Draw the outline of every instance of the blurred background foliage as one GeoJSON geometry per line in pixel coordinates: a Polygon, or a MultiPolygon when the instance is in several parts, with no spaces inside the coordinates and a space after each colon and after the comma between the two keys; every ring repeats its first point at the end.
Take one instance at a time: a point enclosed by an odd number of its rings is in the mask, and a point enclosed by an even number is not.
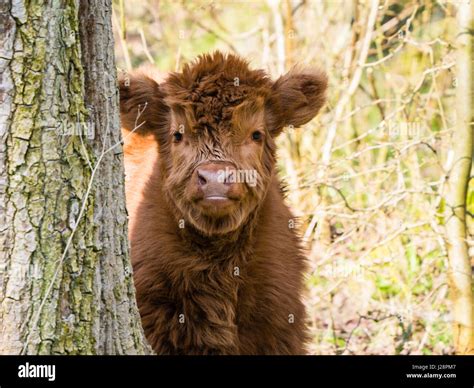
{"type": "MultiPolygon", "coordinates": [[[[327,105],[319,116],[302,128],[287,130],[279,139],[279,173],[289,186],[288,203],[296,214],[311,264],[311,271],[308,275],[306,300],[312,337],[309,349],[312,354],[444,354],[453,353],[450,308],[448,295],[446,247],[442,232],[443,212],[442,192],[446,178],[446,164],[449,157],[449,140],[455,123],[454,102],[456,83],[455,73],[456,1],[413,0],[297,0],[229,1],[115,0],[112,8],[118,67],[127,70],[144,65],[152,65],[163,71],[179,70],[182,64],[202,53],[219,50],[237,53],[247,58],[254,68],[264,68],[275,78],[297,63],[320,67],[328,72],[330,82],[327,105]]],[[[474,193],[470,190],[470,211],[474,211],[474,193]]]]}

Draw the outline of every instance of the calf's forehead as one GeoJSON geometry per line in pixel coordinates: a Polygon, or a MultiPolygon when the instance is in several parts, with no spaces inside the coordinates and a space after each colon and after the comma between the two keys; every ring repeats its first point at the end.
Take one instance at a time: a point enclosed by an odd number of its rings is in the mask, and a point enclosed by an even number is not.
{"type": "Polygon", "coordinates": [[[262,99],[246,99],[240,105],[231,107],[223,106],[219,109],[216,109],[211,105],[207,108],[197,107],[193,104],[189,105],[177,112],[173,112],[171,131],[179,131],[194,140],[199,140],[209,143],[223,144],[232,142],[241,141],[248,136],[251,131],[258,130],[264,130],[264,113],[262,99]]]}

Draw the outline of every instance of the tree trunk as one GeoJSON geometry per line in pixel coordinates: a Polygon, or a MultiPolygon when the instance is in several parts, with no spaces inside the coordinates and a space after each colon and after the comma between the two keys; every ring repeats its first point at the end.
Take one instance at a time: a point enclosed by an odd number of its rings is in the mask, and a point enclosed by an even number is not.
{"type": "Polygon", "coordinates": [[[446,216],[445,220],[447,245],[450,269],[449,267],[450,292],[453,302],[454,342],[457,354],[474,354],[474,314],[472,282],[472,274],[466,237],[466,197],[472,159],[473,143],[473,127],[472,123],[474,118],[473,101],[473,51],[472,36],[474,16],[474,2],[460,2],[458,13],[460,32],[458,36],[457,75],[457,99],[456,103],[457,117],[456,126],[452,140],[452,160],[447,183],[445,199],[446,216]]]}
{"type": "Polygon", "coordinates": [[[128,248],[122,154],[118,113],[118,102],[111,22],[111,1],[82,1],[77,2],[51,1],[0,1],[0,284],[0,354],[141,354],[150,352],[144,337],[136,304],[128,248]]]}

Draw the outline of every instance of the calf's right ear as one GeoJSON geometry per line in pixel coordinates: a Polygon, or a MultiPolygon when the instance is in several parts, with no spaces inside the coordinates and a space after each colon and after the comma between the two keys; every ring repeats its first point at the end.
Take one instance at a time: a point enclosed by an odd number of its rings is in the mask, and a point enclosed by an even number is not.
{"type": "Polygon", "coordinates": [[[119,72],[118,78],[120,97],[120,109],[121,125],[123,129],[145,135],[159,130],[167,121],[167,116],[170,110],[164,102],[165,95],[161,87],[153,78],[142,72],[127,73],[123,72],[119,72]]]}

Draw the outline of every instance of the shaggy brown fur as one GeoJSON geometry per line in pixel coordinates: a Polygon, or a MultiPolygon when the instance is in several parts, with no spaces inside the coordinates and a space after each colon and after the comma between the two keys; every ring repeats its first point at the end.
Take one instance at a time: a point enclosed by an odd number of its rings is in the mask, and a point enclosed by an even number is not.
{"type": "Polygon", "coordinates": [[[131,221],[130,236],[137,298],[144,329],[149,342],[158,354],[304,354],[306,338],[305,313],[301,298],[306,263],[293,224],[293,218],[284,201],[275,172],[275,137],[288,125],[299,126],[313,118],[322,106],[327,82],[324,73],[296,68],[273,83],[262,70],[252,70],[240,57],[218,53],[204,55],[185,67],[181,73],[173,73],[160,83],[143,74],[138,73],[120,78],[122,124],[125,133],[142,124],[125,142],[127,182],[127,200],[131,221]],[[226,200],[228,207],[203,206],[203,189],[199,169],[205,166],[220,166],[219,162],[238,170],[256,172],[257,182],[235,183],[229,186],[238,193],[226,200]],[[138,136],[153,136],[146,140],[138,136]]]}

